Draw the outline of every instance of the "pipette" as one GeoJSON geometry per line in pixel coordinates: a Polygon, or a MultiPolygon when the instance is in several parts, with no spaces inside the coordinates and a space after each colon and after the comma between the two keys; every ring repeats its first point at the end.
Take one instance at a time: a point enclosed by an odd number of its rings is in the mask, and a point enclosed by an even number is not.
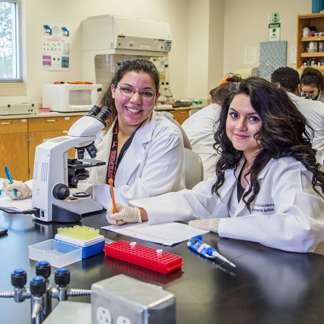
{"type": "Polygon", "coordinates": [[[236,265],[230,261],[220,254],[219,254],[217,250],[202,241],[202,236],[200,235],[196,235],[198,236],[193,237],[188,241],[187,246],[193,250],[207,258],[211,259],[215,259],[217,258],[222,261],[226,263],[227,263],[233,267],[236,267],[236,265]]]}
{"type": "MultiPolygon", "coordinates": [[[[116,208],[114,195],[113,186],[113,179],[108,179],[108,183],[110,186],[110,193],[112,201],[113,206],[113,210],[114,214],[117,213],[117,209],[116,208]]],[[[116,220],[116,226],[118,226],[118,220],[116,220]]]]}

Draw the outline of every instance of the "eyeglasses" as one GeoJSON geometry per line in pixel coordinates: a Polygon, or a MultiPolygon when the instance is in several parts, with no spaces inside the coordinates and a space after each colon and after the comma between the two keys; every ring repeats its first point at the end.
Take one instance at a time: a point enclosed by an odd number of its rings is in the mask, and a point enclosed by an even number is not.
{"type": "Polygon", "coordinates": [[[152,99],[157,93],[152,91],[146,90],[141,90],[141,91],[133,89],[134,88],[125,87],[121,87],[121,86],[117,84],[117,88],[126,96],[128,97],[132,97],[137,91],[141,97],[147,99],[152,99]]]}
{"type": "Polygon", "coordinates": [[[306,99],[312,99],[313,95],[313,93],[311,92],[307,92],[309,93],[302,91],[301,92],[301,97],[305,98],[306,99]]]}

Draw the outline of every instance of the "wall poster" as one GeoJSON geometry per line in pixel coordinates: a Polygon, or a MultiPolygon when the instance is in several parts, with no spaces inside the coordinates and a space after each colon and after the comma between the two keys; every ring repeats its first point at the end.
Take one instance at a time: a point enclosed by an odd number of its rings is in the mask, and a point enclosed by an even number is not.
{"type": "Polygon", "coordinates": [[[54,23],[42,23],[42,64],[43,70],[52,70],[69,71],[70,67],[70,26],[66,24],[54,23]]]}

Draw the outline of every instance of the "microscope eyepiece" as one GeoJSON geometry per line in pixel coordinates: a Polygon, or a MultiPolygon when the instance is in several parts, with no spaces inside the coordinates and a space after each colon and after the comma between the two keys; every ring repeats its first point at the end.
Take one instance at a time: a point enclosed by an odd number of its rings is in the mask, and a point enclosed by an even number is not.
{"type": "Polygon", "coordinates": [[[101,108],[99,106],[95,105],[94,105],[85,116],[97,116],[98,114],[101,110],[101,108]]]}
{"type": "Polygon", "coordinates": [[[101,110],[96,117],[100,120],[104,122],[108,119],[112,112],[111,109],[106,106],[104,106],[101,110]]]}

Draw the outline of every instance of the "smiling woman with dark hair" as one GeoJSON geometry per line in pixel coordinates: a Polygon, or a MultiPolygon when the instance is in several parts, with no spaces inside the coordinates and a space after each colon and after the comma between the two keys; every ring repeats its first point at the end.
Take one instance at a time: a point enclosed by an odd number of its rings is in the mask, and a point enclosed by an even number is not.
{"type": "Polygon", "coordinates": [[[151,198],[130,201],[129,206],[117,205],[118,213],[114,215],[110,209],[107,214],[110,221],[132,222],[132,214],[141,214],[141,221],[147,221],[151,224],[180,220],[189,221],[189,225],[218,233],[222,237],[252,241],[271,247],[292,252],[313,252],[316,245],[324,240],[324,202],[323,198],[324,174],[319,171],[315,156],[316,151],[312,149],[311,143],[312,131],[306,120],[289,98],[284,89],[278,87],[263,79],[253,77],[241,82],[237,92],[233,94],[223,103],[219,121],[219,127],[215,134],[215,147],[221,151],[221,156],[216,165],[216,176],[195,186],[192,190],[184,190],[151,198]]]}

